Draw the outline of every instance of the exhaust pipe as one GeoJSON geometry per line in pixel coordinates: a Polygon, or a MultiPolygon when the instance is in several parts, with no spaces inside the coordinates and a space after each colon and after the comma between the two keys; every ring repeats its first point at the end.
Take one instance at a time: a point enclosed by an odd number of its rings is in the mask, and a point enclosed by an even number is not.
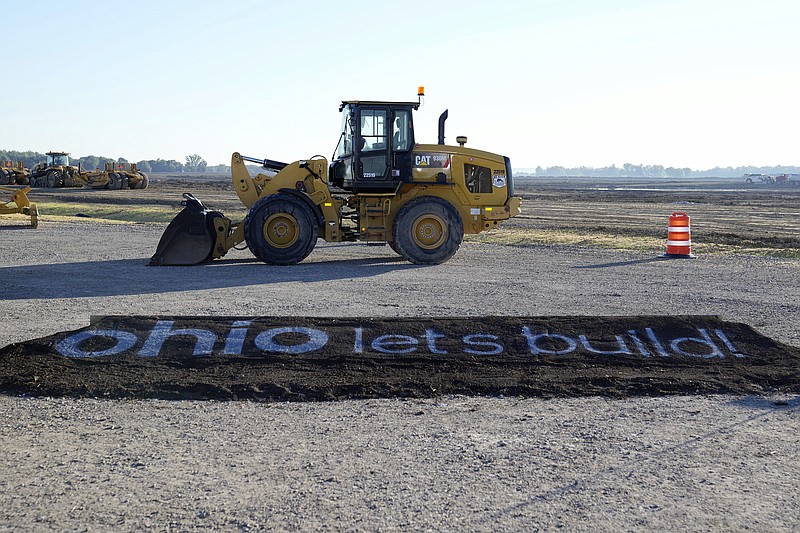
{"type": "Polygon", "coordinates": [[[438,122],[438,145],[445,145],[445,128],[444,124],[448,116],[448,110],[445,110],[440,116],[438,122]]]}

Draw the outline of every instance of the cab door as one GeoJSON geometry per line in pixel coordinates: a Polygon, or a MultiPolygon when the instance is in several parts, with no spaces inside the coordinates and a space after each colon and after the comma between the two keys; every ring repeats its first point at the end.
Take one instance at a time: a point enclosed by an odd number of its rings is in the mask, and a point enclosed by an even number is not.
{"type": "Polygon", "coordinates": [[[389,107],[361,107],[357,118],[359,126],[358,135],[356,139],[356,158],[354,171],[355,177],[355,190],[369,190],[390,189],[394,188],[391,170],[391,148],[389,135],[391,114],[389,107]]]}
{"type": "Polygon", "coordinates": [[[391,144],[392,166],[390,170],[395,181],[406,182],[412,181],[412,152],[414,145],[414,137],[412,121],[412,114],[410,108],[394,108],[391,144]]]}

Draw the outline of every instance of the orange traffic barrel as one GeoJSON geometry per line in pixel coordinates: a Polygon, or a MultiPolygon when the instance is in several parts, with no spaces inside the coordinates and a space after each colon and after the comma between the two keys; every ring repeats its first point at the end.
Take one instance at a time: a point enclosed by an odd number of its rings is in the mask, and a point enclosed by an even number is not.
{"type": "Polygon", "coordinates": [[[690,217],[684,212],[673,212],[669,219],[666,252],[662,257],[673,258],[691,258],[695,257],[691,252],[691,238],[690,217]]]}

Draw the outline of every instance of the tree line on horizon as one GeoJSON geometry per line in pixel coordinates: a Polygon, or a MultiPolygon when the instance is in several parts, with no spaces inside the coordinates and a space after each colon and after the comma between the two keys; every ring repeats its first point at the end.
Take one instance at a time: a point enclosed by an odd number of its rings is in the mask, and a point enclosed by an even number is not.
{"type": "MultiPolygon", "coordinates": [[[[135,161],[137,169],[146,173],[155,172],[197,172],[220,173],[230,172],[230,165],[221,165],[209,166],[203,158],[195,153],[186,157],[184,162],[160,159],[135,161]]],[[[0,150],[0,162],[9,161],[13,163],[21,161],[25,167],[30,168],[37,164],[46,162],[46,154],[30,151],[0,150]]],[[[131,162],[122,157],[116,158],[90,155],[81,157],[70,157],[70,164],[77,167],[79,165],[84,169],[91,170],[104,167],[106,163],[118,164],[131,162]]]]}
{"type": "MultiPolygon", "coordinates": [[[[621,166],[612,165],[598,168],[585,166],[575,167],[554,166],[544,167],[538,166],[534,169],[514,169],[517,176],[579,177],[635,177],[660,178],[740,177],[746,174],[767,174],[800,173],[800,166],[782,166],[760,167],[751,166],[729,167],[717,167],[707,170],[694,170],[690,168],[665,167],[661,165],[650,165],[625,163],[621,166]]],[[[223,164],[211,166],[198,154],[187,155],[184,162],[160,159],[139,161],[135,162],[138,169],[144,172],[196,172],[229,174],[231,170],[229,165],[223,164]]],[[[46,154],[30,151],[0,150],[0,162],[10,161],[14,162],[21,161],[28,168],[46,160],[46,154]]],[[[128,159],[89,155],[82,157],[70,158],[71,164],[86,169],[104,168],[105,163],[129,163],[128,159]]]]}
{"type": "Polygon", "coordinates": [[[657,178],[689,178],[712,177],[741,177],[747,174],[769,174],[800,173],[800,167],[794,166],[776,166],[762,167],[750,166],[728,167],[716,167],[706,170],[695,170],[688,168],[665,167],[661,165],[636,165],[627,163],[619,167],[615,165],[599,168],[582,166],[578,167],[551,166],[546,168],[539,166],[533,169],[518,170],[517,175],[521,176],[571,177],[634,177],[657,178]]]}

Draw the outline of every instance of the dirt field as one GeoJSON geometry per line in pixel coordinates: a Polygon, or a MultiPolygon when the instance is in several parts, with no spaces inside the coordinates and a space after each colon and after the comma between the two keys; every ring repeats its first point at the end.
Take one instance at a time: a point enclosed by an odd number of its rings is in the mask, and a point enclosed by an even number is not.
{"type": "MultiPolygon", "coordinates": [[[[800,401],[795,393],[768,391],[755,396],[699,395],[688,389],[681,394],[623,399],[472,396],[292,403],[71,399],[0,396],[0,530],[410,530],[667,530],[796,531],[800,526],[796,510],[800,501],[800,401]]],[[[44,213],[38,231],[22,229],[23,217],[0,220],[0,282],[4,320],[0,330],[0,346],[87,326],[90,315],[153,315],[395,317],[716,315],[725,320],[744,323],[777,341],[800,348],[799,190],[704,184],[698,188],[659,182],[659,190],[643,191],[639,182],[532,180],[519,183],[526,213],[488,239],[469,239],[450,262],[434,267],[414,267],[399,260],[389,248],[321,243],[304,263],[287,269],[257,263],[246,250],[232,252],[225,261],[189,268],[147,268],[144,264],[153,251],[165,224],[109,224],[74,217],[48,219],[48,201],[86,214],[99,204],[123,215],[139,206],[176,211],[180,193],[188,190],[229,214],[239,207],[225,182],[191,183],[156,177],[148,191],[34,191],[44,213]],[[666,217],[677,209],[691,214],[698,259],[658,261],[666,231],[666,217]]]]}
{"type": "MultiPolygon", "coordinates": [[[[706,253],[747,253],[800,259],[800,187],[757,184],[747,184],[738,179],[661,180],[636,178],[525,178],[516,180],[516,195],[523,197],[524,213],[503,225],[500,238],[494,233],[467,239],[522,244],[576,244],[642,251],[663,249],[668,215],[675,211],[686,212],[692,217],[692,237],[695,251],[706,253]]],[[[233,190],[229,179],[216,175],[193,176],[153,174],[151,181],[154,185],[146,190],[111,191],[80,189],[35,189],[32,198],[41,204],[46,217],[48,213],[72,217],[83,215],[120,220],[168,222],[179,208],[182,192],[191,192],[211,207],[222,211],[231,218],[243,218],[245,212],[233,190]]]]}
{"type": "Polygon", "coordinates": [[[520,189],[526,205],[534,207],[509,224],[525,229],[534,229],[541,238],[547,238],[547,231],[557,235],[571,234],[583,237],[568,241],[580,244],[602,244],[607,241],[609,246],[641,250],[663,244],[667,216],[673,212],[685,212],[691,216],[694,250],[705,253],[745,252],[797,258],[800,247],[800,188],[789,186],[771,187],[745,184],[737,180],[710,179],[676,181],[631,179],[605,180],[598,178],[523,179],[520,189]]]}

